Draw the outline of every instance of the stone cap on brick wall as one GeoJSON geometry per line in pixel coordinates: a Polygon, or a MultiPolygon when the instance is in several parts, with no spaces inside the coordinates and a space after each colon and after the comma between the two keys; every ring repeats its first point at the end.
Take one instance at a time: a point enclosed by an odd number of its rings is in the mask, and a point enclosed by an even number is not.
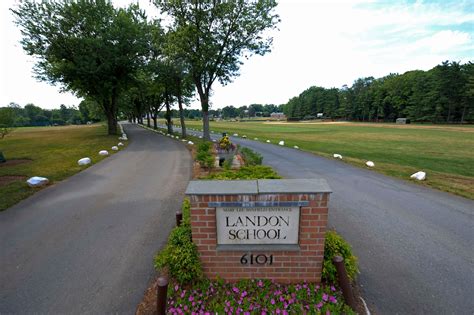
{"type": "Polygon", "coordinates": [[[245,194],[249,195],[256,194],[287,193],[330,193],[332,192],[326,180],[324,179],[263,179],[261,180],[224,180],[210,181],[206,180],[194,181],[190,181],[185,193],[187,195],[240,195],[245,194]]]}

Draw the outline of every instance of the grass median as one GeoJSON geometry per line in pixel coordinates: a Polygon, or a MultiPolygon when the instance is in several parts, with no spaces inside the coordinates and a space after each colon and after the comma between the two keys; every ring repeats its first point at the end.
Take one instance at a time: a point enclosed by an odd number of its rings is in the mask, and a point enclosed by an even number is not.
{"type": "Polygon", "coordinates": [[[30,188],[25,182],[28,177],[39,176],[48,178],[52,184],[62,180],[78,172],[88,166],[80,166],[76,163],[80,158],[90,157],[93,164],[101,161],[105,157],[98,155],[99,150],[108,150],[112,155],[111,147],[118,144],[118,136],[107,135],[107,127],[98,123],[94,125],[88,125],[53,127],[39,127],[17,128],[0,142],[0,149],[7,159],[7,163],[0,164],[0,178],[9,179],[0,183],[0,211],[4,210],[36,192],[39,188],[30,188]]]}
{"type": "MultiPolygon", "coordinates": [[[[416,125],[377,124],[359,123],[297,123],[275,122],[218,122],[210,121],[211,129],[220,132],[237,133],[241,136],[246,135],[248,139],[258,138],[260,142],[268,140],[275,144],[281,140],[285,140],[285,146],[298,146],[300,149],[331,158],[334,153],[342,154],[343,161],[365,168],[365,161],[370,160],[375,162],[374,170],[384,174],[404,179],[409,179],[410,175],[420,170],[427,172],[427,180],[418,183],[473,199],[474,199],[474,155],[472,151],[474,144],[474,126],[416,125]]],[[[187,127],[202,129],[202,121],[187,121],[187,127]]]]}

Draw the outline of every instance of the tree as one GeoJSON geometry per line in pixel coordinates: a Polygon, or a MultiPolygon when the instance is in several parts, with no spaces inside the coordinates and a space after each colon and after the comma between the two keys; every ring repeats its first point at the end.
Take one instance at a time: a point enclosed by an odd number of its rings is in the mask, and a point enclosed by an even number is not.
{"type": "Polygon", "coordinates": [[[248,58],[252,54],[263,55],[271,50],[272,37],[263,38],[263,32],[270,29],[274,29],[279,19],[273,11],[277,4],[274,0],[244,1],[163,1],[155,0],[155,5],[164,13],[168,14],[173,20],[173,29],[172,40],[176,54],[179,54],[189,69],[190,74],[195,85],[200,99],[203,116],[203,135],[205,139],[210,140],[209,125],[209,113],[211,88],[216,79],[223,85],[229,83],[234,76],[238,75],[240,66],[243,64],[242,57],[248,58]]]}
{"type": "MultiPolygon", "coordinates": [[[[0,140],[1,140],[8,134],[13,130],[13,126],[15,119],[14,111],[11,107],[8,107],[4,108],[0,108],[0,140]]],[[[0,163],[2,163],[6,161],[3,155],[2,151],[0,151],[0,163]]]]}
{"type": "Polygon", "coordinates": [[[55,84],[61,84],[64,90],[74,91],[78,96],[92,98],[101,106],[108,122],[108,134],[117,134],[117,99],[121,91],[127,88],[136,70],[141,67],[148,52],[149,38],[148,23],[144,14],[135,4],[126,9],[115,9],[110,1],[104,0],[79,0],[75,1],[63,0],[38,2],[31,0],[21,1],[17,8],[12,10],[16,19],[16,24],[22,28],[22,45],[27,54],[34,56],[38,59],[34,69],[38,79],[55,84]]]}

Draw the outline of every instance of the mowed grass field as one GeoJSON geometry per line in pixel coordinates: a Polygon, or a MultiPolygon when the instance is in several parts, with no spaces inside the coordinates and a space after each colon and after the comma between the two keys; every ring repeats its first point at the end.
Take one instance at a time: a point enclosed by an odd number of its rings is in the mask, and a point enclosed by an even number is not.
{"type": "Polygon", "coordinates": [[[39,190],[38,188],[30,188],[25,181],[31,176],[40,176],[48,178],[53,184],[66,178],[78,172],[88,166],[80,166],[76,163],[80,158],[90,157],[93,165],[104,158],[98,155],[99,150],[106,149],[112,154],[111,146],[119,144],[118,136],[109,136],[105,125],[82,125],[80,126],[47,127],[17,128],[0,142],[0,148],[8,162],[0,164],[0,211],[4,210],[39,190]],[[8,183],[2,182],[2,179],[18,177],[18,179],[8,183]]]}
{"type": "MultiPolygon", "coordinates": [[[[285,146],[292,147],[296,145],[302,149],[323,156],[331,158],[334,153],[342,154],[343,161],[365,168],[365,162],[371,159],[375,164],[373,170],[388,175],[409,180],[410,175],[421,170],[427,172],[427,180],[418,183],[473,199],[474,199],[474,126],[410,125],[354,123],[297,123],[275,122],[210,122],[211,130],[232,134],[237,133],[241,136],[245,135],[250,139],[257,137],[261,141],[271,140],[274,144],[281,140],[285,140],[285,146]]],[[[187,121],[188,127],[202,129],[202,121],[187,121]]]]}

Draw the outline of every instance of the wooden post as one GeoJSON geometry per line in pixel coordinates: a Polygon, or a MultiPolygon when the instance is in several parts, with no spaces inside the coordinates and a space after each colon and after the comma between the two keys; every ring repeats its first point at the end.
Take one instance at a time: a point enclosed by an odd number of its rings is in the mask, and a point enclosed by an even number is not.
{"type": "Polygon", "coordinates": [[[347,274],[344,263],[344,258],[340,256],[334,256],[333,261],[337,270],[339,286],[341,287],[344,298],[346,303],[354,310],[356,310],[356,305],[350,281],[347,275],[347,274]]]}
{"type": "Polygon", "coordinates": [[[158,315],[166,315],[167,298],[168,282],[167,278],[163,277],[159,277],[158,279],[157,292],[157,311],[158,315]]]}

